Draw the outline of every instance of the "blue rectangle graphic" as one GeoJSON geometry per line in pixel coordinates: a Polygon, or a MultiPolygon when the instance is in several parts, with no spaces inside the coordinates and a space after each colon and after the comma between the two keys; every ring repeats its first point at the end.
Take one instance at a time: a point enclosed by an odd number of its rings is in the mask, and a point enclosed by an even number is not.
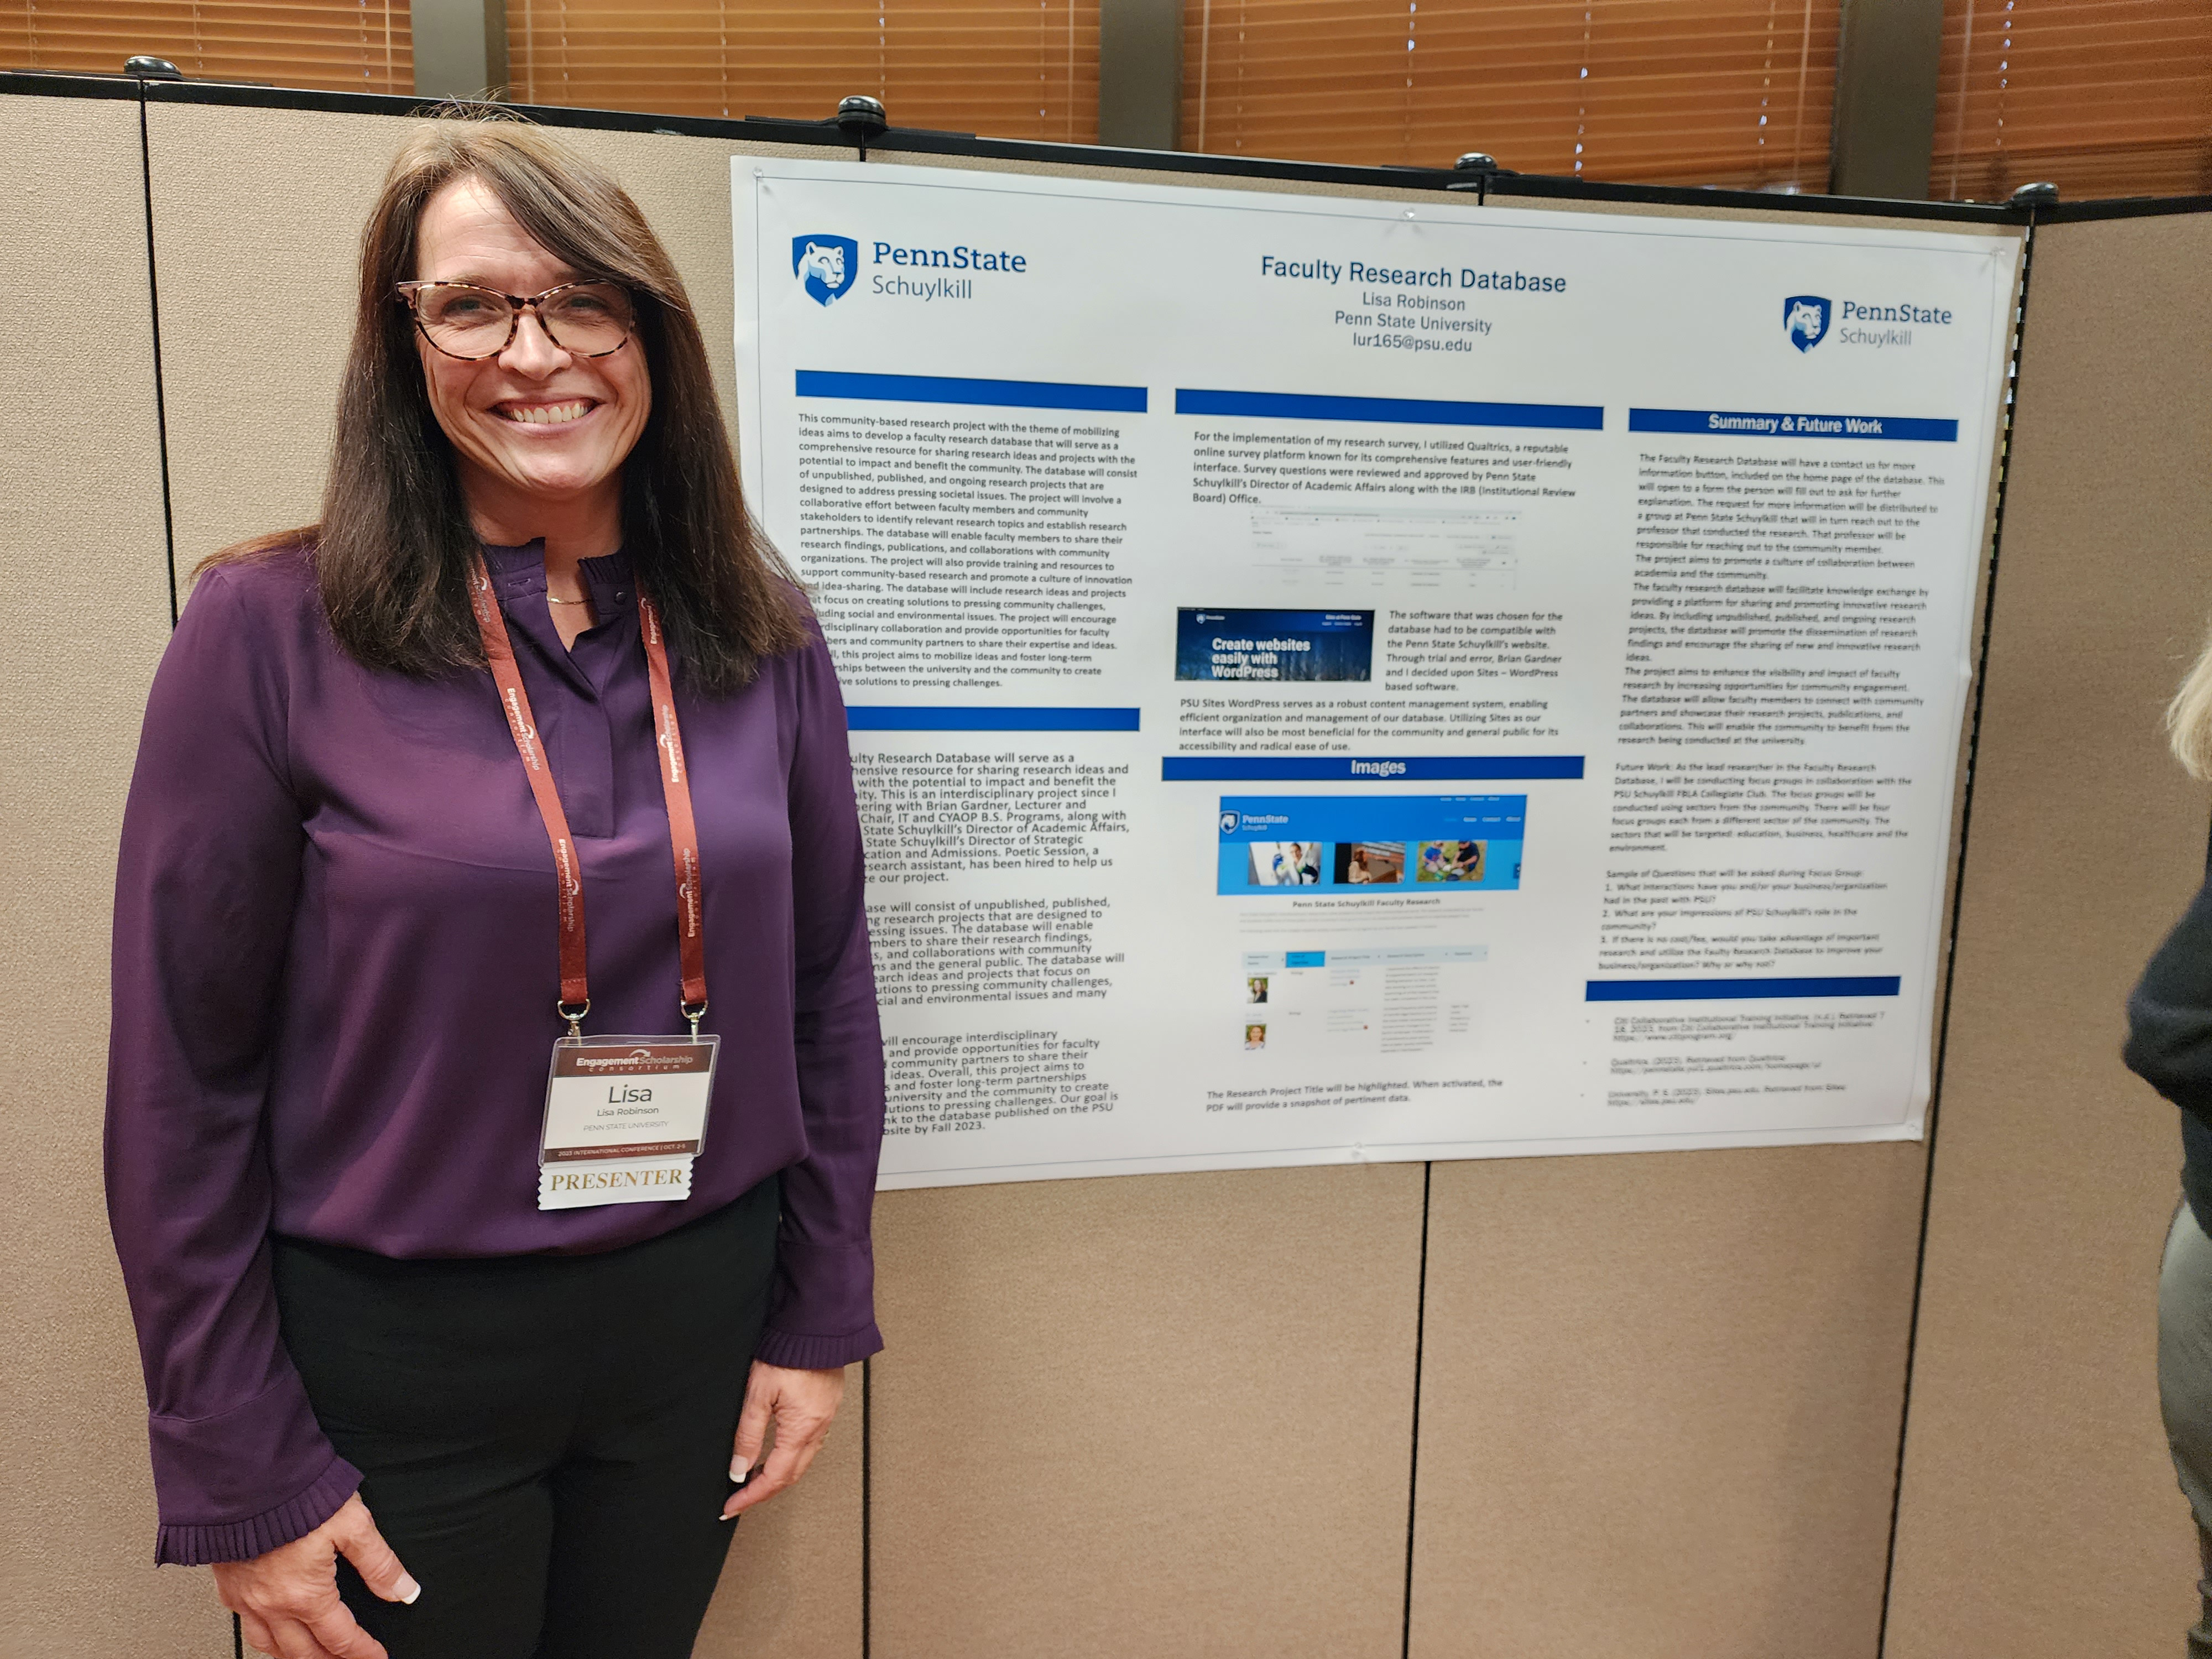
{"type": "Polygon", "coordinates": [[[1099,731],[1134,732],[1139,730],[1139,709],[1133,708],[1077,707],[1018,707],[865,705],[847,707],[848,726],[850,731],[1099,731]]]}
{"type": "Polygon", "coordinates": [[[1492,757],[1335,757],[1177,756],[1163,757],[1164,781],[1505,781],[1580,779],[1585,775],[1583,756],[1492,757]]]}
{"type": "Polygon", "coordinates": [[[1523,403],[1473,402],[1177,388],[1175,412],[1188,415],[1406,423],[1602,430],[1603,406],[1523,403]]]}
{"type": "Polygon", "coordinates": [[[1146,387],[987,379],[798,370],[795,392],[799,397],[1144,413],[1149,406],[1146,387]]]}
{"type": "Polygon", "coordinates": [[[1178,610],[1176,678],[1183,681],[1369,681],[1371,674],[1375,611],[1182,608],[1178,610]]]}
{"type": "Polygon", "coordinates": [[[1586,1001],[1717,1000],[1776,998],[1869,997],[1898,996],[1900,993],[1900,975],[1627,980],[1592,980],[1586,982],[1586,1001]]]}
{"type": "Polygon", "coordinates": [[[1510,890],[1519,887],[1528,797],[1522,795],[1354,796],[1225,797],[1219,799],[1218,893],[1239,896],[1279,894],[1309,889],[1403,888],[1413,884],[1463,890],[1510,890]]]}
{"type": "Polygon", "coordinates": [[[1631,408],[1629,414],[1629,431],[1707,435],[1949,442],[1958,441],[1958,421],[1911,417],[1770,412],[1631,408]]]}

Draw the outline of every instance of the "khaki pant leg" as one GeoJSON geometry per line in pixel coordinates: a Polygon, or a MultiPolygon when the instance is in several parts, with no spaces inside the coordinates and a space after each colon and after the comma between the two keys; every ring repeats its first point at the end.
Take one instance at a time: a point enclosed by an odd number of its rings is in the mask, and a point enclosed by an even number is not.
{"type": "Polygon", "coordinates": [[[2187,1637],[2189,1659],[2212,1659],[2212,1243],[2184,1203],[2171,1228],[2161,1269],[2159,1310],[2159,1377],[2161,1413],[2179,1481],[2197,1522],[2203,1576],[2198,1583],[2203,1613],[2187,1637]]]}

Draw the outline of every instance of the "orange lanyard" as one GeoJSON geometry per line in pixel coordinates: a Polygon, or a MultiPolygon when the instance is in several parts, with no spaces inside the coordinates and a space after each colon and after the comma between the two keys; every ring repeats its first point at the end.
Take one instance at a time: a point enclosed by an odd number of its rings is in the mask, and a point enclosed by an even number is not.
{"type": "MultiPolygon", "coordinates": [[[[553,852],[557,881],[561,989],[556,1008],[575,1037],[589,1009],[583,886],[574,840],[551,775],[491,579],[479,555],[469,576],[470,595],[483,649],[553,852]]],[[[647,661],[661,776],[670,827],[678,894],[678,923],[682,978],[680,1006],[695,1037],[708,1006],[703,940],[701,865],[696,829],[661,623],[653,600],[641,591],[638,602],[641,631],[647,661]]]]}

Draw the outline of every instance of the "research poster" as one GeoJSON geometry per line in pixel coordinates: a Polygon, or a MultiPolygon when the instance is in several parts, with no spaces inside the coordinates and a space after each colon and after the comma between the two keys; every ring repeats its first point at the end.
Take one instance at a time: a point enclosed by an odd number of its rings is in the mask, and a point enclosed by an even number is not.
{"type": "Polygon", "coordinates": [[[1922,1133],[1972,625],[2019,248],[2016,237],[1379,201],[738,156],[732,170],[743,466],[753,509],[812,589],[848,702],[890,1080],[886,1187],[1276,1164],[1905,1139],[1922,1133]]]}

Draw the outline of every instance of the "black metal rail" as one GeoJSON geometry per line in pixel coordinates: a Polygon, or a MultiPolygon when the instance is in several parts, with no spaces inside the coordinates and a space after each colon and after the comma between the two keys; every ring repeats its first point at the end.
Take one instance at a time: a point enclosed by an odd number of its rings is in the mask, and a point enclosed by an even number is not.
{"type": "MultiPolygon", "coordinates": [[[[2212,210],[2212,196],[2046,204],[2037,210],[2010,204],[1893,200],[1711,188],[1609,183],[1502,171],[1480,177],[1482,199],[1682,206],[1816,216],[1871,216],[1954,223],[2023,224],[2033,210],[2041,223],[2212,210]]],[[[1370,167],[1005,139],[895,126],[868,140],[871,150],[1216,177],[1282,180],[1443,193],[1470,193],[1479,180],[1449,167],[1370,167]]],[[[437,100],[211,82],[0,70],[0,94],[141,100],[149,103],[266,108],[419,118],[437,106],[437,100]]],[[[516,104],[508,106],[549,127],[635,132],[854,149],[854,143],[834,122],[753,117],[729,119],[516,104]]]]}

